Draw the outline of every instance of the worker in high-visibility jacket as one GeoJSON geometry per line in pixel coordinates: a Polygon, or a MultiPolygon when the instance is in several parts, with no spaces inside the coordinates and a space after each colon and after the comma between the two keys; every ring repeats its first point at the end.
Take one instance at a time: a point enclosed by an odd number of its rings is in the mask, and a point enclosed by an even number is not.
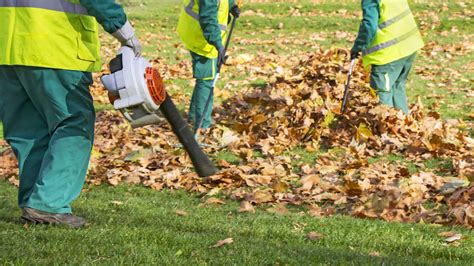
{"type": "Polygon", "coordinates": [[[124,45],[132,47],[137,55],[141,53],[141,46],[121,6],[113,0],[51,0],[47,1],[31,0],[29,1],[0,1],[0,119],[4,127],[4,137],[11,146],[18,160],[20,184],[18,202],[23,211],[22,218],[25,222],[40,223],[65,224],[74,227],[81,227],[86,223],[84,218],[72,215],[71,202],[79,196],[84,183],[93,143],[95,115],[92,97],[88,88],[93,82],[91,72],[101,70],[100,50],[98,22],[124,45]]]}
{"type": "Polygon", "coordinates": [[[381,103],[402,110],[405,114],[409,113],[405,86],[407,79],[412,67],[417,51],[422,48],[424,44],[414,17],[406,0],[362,0],[363,19],[361,23],[358,35],[354,45],[351,51],[351,58],[355,60],[362,52],[364,68],[371,66],[371,86],[377,93],[381,103]]]}
{"type": "MultiPolygon", "coordinates": [[[[229,22],[229,13],[236,19],[240,14],[240,10],[233,0],[225,0],[221,1],[211,0],[183,0],[183,8],[179,19],[178,28],[178,33],[185,46],[191,52],[193,71],[193,76],[196,80],[196,82],[189,109],[188,120],[194,123],[194,129],[196,130],[201,119],[216,73],[217,65],[225,60],[223,54],[225,49],[224,45],[227,35],[227,26],[229,22]]],[[[210,127],[212,122],[211,118],[213,98],[203,119],[202,129],[206,129],[210,127]]]]}

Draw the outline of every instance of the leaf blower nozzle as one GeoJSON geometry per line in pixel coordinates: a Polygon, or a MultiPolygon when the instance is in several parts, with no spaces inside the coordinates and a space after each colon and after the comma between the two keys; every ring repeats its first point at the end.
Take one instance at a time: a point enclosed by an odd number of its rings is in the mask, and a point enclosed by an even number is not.
{"type": "Polygon", "coordinates": [[[120,110],[124,116],[131,124],[133,128],[159,123],[162,119],[160,112],[170,124],[174,132],[189,155],[198,174],[202,177],[207,177],[216,174],[218,170],[197,143],[191,130],[179,113],[171,98],[166,92],[164,84],[158,70],[154,69],[148,61],[142,57],[136,57],[132,49],[127,47],[123,47],[119,50],[119,54],[109,63],[111,74],[105,75],[101,78],[103,84],[109,93],[109,98],[115,109],[120,110]]]}

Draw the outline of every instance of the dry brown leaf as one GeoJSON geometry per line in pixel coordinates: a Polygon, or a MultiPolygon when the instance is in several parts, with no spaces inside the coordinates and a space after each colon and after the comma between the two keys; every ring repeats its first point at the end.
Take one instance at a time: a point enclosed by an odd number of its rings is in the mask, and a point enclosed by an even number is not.
{"type": "Polygon", "coordinates": [[[272,189],[277,193],[281,193],[285,192],[288,188],[288,185],[286,183],[282,182],[276,182],[272,185],[272,189]]]}
{"type": "Polygon", "coordinates": [[[179,209],[174,212],[179,216],[188,216],[188,213],[186,211],[182,210],[179,210],[179,209]]]}
{"type": "Polygon", "coordinates": [[[272,207],[267,209],[267,213],[268,212],[280,215],[287,215],[289,212],[285,205],[281,204],[277,204],[272,207]]]}
{"type": "Polygon", "coordinates": [[[111,201],[111,204],[118,206],[125,204],[121,201],[117,201],[113,200],[115,201],[111,201]]]}
{"type": "Polygon", "coordinates": [[[251,196],[249,200],[257,204],[265,203],[273,201],[273,196],[270,192],[266,191],[256,191],[251,196]]]}
{"type": "Polygon", "coordinates": [[[9,182],[16,187],[19,187],[19,180],[14,176],[13,176],[7,180],[9,181],[9,182]]]}
{"type": "Polygon", "coordinates": [[[307,236],[308,239],[313,241],[318,240],[320,240],[324,235],[320,233],[313,231],[312,231],[308,233],[307,236]]]}
{"type": "Polygon", "coordinates": [[[219,205],[226,204],[224,203],[226,202],[221,199],[213,197],[209,198],[205,201],[205,204],[214,205],[219,205]]]}
{"type": "Polygon", "coordinates": [[[312,188],[320,183],[320,177],[317,175],[306,175],[308,176],[304,176],[301,180],[302,185],[303,183],[302,189],[305,190],[311,190],[312,188]]]}
{"type": "Polygon", "coordinates": [[[451,237],[457,234],[455,231],[445,231],[447,232],[442,232],[438,234],[439,236],[444,237],[446,238],[451,237]]]}
{"type": "Polygon", "coordinates": [[[309,208],[308,214],[311,216],[316,217],[321,216],[323,215],[323,211],[322,211],[321,207],[316,204],[311,204],[309,208]]]}
{"type": "Polygon", "coordinates": [[[458,241],[462,239],[462,235],[460,234],[455,234],[455,235],[448,237],[447,237],[444,241],[448,243],[452,243],[458,241]]]}
{"type": "Polygon", "coordinates": [[[372,251],[374,252],[371,252],[370,251],[369,256],[374,257],[380,257],[380,253],[378,252],[372,251]]]}
{"type": "Polygon", "coordinates": [[[233,238],[226,238],[226,239],[218,241],[215,245],[214,245],[209,248],[216,248],[226,245],[230,244],[234,242],[233,238]]]}
{"type": "Polygon", "coordinates": [[[362,190],[361,186],[357,183],[352,181],[347,181],[346,184],[345,188],[348,195],[351,196],[359,196],[361,195],[363,190],[362,190]]]}
{"type": "Polygon", "coordinates": [[[255,209],[251,203],[247,201],[242,201],[240,205],[240,209],[239,207],[238,212],[248,212],[255,213],[255,209]]]}

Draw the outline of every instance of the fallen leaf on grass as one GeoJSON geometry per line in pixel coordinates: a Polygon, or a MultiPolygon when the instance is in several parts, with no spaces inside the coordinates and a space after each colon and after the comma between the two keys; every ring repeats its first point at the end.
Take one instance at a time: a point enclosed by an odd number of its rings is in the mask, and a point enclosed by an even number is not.
{"type": "Polygon", "coordinates": [[[448,243],[452,243],[457,241],[460,240],[461,240],[462,236],[461,234],[457,234],[455,235],[454,235],[445,239],[444,241],[448,243]]]}
{"type": "Polygon", "coordinates": [[[267,209],[267,213],[268,212],[280,215],[287,215],[288,213],[288,209],[284,206],[286,205],[280,204],[278,204],[272,207],[267,209]]]}
{"type": "Polygon", "coordinates": [[[369,256],[376,257],[380,257],[380,253],[378,252],[371,252],[370,251],[369,256]]]}
{"type": "Polygon", "coordinates": [[[373,134],[369,127],[364,123],[360,123],[359,127],[357,128],[356,135],[356,139],[360,141],[360,140],[364,140],[364,141],[368,139],[373,136],[373,134]]]}
{"type": "Polygon", "coordinates": [[[312,241],[319,240],[323,237],[323,234],[313,231],[312,231],[307,234],[307,238],[312,241]]]}
{"type": "Polygon", "coordinates": [[[125,204],[124,203],[120,201],[114,201],[116,200],[112,201],[111,200],[111,204],[118,206],[125,204]]]}
{"type": "Polygon", "coordinates": [[[288,185],[286,183],[282,182],[277,182],[272,185],[273,190],[277,193],[281,193],[285,192],[288,188],[288,185]]]}
{"type": "Polygon", "coordinates": [[[255,191],[253,194],[249,195],[248,201],[258,204],[265,203],[273,201],[273,197],[272,194],[267,191],[255,191]]]}
{"type": "Polygon", "coordinates": [[[445,231],[447,232],[442,232],[437,235],[443,237],[447,238],[450,237],[457,235],[458,234],[454,231],[445,231]]]}
{"type": "Polygon", "coordinates": [[[309,208],[308,214],[313,217],[320,216],[324,215],[323,214],[323,212],[321,208],[321,207],[316,204],[311,204],[309,208]]]}
{"type": "Polygon", "coordinates": [[[182,210],[176,210],[175,213],[179,216],[188,216],[188,213],[186,211],[182,210]]]}
{"type": "Polygon", "coordinates": [[[226,146],[234,142],[238,142],[240,139],[238,135],[234,132],[227,128],[223,127],[223,133],[221,138],[220,139],[220,144],[224,146],[226,146]]]}
{"type": "Polygon", "coordinates": [[[247,201],[242,201],[240,205],[240,209],[239,207],[238,212],[248,212],[255,213],[255,209],[251,203],[247,201]]]}
{"type": "Polygon", "coordinates": [[[234,242],[233,239],[234,238],[226,238],[226,239],[218,241],[215,245],[214,245],[209,248],[216,248],[226,245],[230,244],[234,242]]]}
{"type": "Polygon", "coordinates": [[[111,185],[115,187],[115,186],[119,186],[118,185],[121,180],[117,178],[111,178],[106,181],[111,185]]]}
{"type": "Polygon", "coordinates": [[[448,244],[451,244],[462,239],[462,235],[456,232],[452,231],[446,231],[448,232],[444,232],[437,234],[440,236],[446,239],[443,240],[448,244]]]}
{"type": "Polygon", "coordinates": [[[345,188],[348,195],[351,196],[359,196],[361,195],[363,190],[362,190],[361,186],[357,183],[352,181],[347,181],[346,186],[345,188]]]}
{"type": "Polygon", "coordinates": [[[205,204],[214,205],[222,205],[226,203],[221,199],[213,197],[210,197],[212,198],[207,199],[205,203],[205,204]]]}
{"type": "Polygon", "coordinates": [[[12,176],[12,177],[8,179],[9,182],[16,187],[19,187],[19,181],[16,177],[12,176]]]}
{"type": "Polygon", "coordinates": [[[310,190],[315,186],[320,183],[320,177],[316,175],[306,175],[308,176],[304,176],[301,180],[302,185],[303,183],[302,190],[310,190]]]}

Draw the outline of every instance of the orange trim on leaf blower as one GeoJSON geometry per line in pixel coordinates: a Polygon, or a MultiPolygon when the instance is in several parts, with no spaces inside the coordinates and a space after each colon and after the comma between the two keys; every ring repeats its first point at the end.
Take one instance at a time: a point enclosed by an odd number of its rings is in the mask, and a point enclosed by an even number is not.
{"type": "Polygon", "coordinates": [[[151,97],[155,103],[155,104],[160,105],[163,103],[166,98],[166,92],[164,88],[164,84],[162,79],[161,76],[157,70],[151,67],[147,67],[146,70],[145,77],[148,89],[151,97]]]}

